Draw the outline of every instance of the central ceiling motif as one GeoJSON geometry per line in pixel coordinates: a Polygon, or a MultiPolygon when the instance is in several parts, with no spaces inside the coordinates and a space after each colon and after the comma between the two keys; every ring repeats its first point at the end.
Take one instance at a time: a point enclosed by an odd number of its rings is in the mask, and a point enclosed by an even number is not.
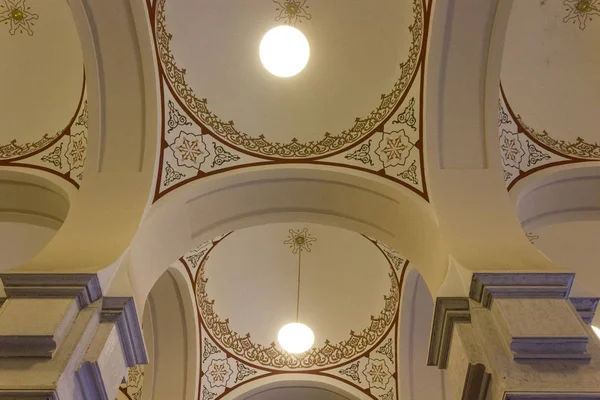
{"type": "Polygon", "coordinates": [[[401,284],[408,262],[392,249],[367,237],[341,229],[312,224],[296,225],[273,224],[233,232],[203,244],[182,257],[180,261],[190,277],[190,285],[195,288],[200,333],[199,340],[201,371],[199,400],[215,400],[246,383],[282,373],[299,373],[318,374],[359,389],[373,399],[397,400],[397,326],[401,284]],[[282,322],[295,316],[295,292],[297,255],[303,251],[302,298],[300,305],[300,319],[314,329],[316,339],[314,347],[305,353],[291,354],[284,351],[275,342],[276,334],[282,322]]]}
{"type": "Polygon", "coordinates": [[[424,0],[383,0],[382,4],[336,0],[325,2],[290,0],[255,2],[236,2],[235,8],[220,2],[181,0],[148,0],[157,56],[160,65],[164,121],[161,162],[155,195],[155,200],[188,182],[214,174],[244,167],[295,162],[345,167],[372,173],[399,183],[427,199],[427,192],[424,180],[421,123],[424,50],[430,10],[424,0]],[[262,35],[280,23],[301,27],[311,46],[311,59],[305,70],[293,78],[279,79],[265,72],[258,58],[258,46],[262,35]],[[226,33],[214,36],[216,30],[226,33]]]}

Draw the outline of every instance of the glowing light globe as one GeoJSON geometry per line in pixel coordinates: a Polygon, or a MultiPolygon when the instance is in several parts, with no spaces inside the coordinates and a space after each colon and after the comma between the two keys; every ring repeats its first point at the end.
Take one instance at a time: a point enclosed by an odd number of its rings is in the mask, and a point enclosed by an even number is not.
{"type": "Polygon", "coordinates": [[[290,77],[296,75],[304,69],[308,62],[310,54],[310,48],[306,37],[298,29],[285,25],[276,27],[267,32],[261,40],[259,52],[261,61],[264,67],[271,73],[279,77],[290,77]]]}
{"type": "Polygon", "coordinates": [[[299,323],[290,323],[281,328],[278,334],[278,341],[282,348],[289,353],[294,354],[302,353],[310,349],[314,343],[314,335],[311,329],[306,325],[299,323]]]}
{"type": "Polygon", "coordinates": [[[600,329],[598,327],[594,326],[592,326],[594,332],[600,339],[600,329]]]}

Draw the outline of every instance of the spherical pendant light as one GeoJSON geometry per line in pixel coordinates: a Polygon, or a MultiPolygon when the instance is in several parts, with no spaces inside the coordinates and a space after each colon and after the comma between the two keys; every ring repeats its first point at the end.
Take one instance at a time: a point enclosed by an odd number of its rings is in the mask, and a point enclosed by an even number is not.
{"type": "Polygon", "coordinates": [[[267,32],[261,40],[259,52],[261,61],[264,67],[271,73],[279,77],[290,77],[295,75],[304,69],[308,62],[310,54],[310,50],[308,42],[305,36],[298,29],[285,25],[276,27],[267,32]]]}
{"type": "Polygon", "coordinates": [[[595,334],[600,338],[600,329],[595,326],[592,326],[592,328],[595,334]]]}
{"type": "Polygon", "coordinates": [[[281,328],[278,335],[278,341],[282,348],[289,353],[294,354],[302,353],[307,351],[314,345],[314,335],[311,329],[306,325],[299,323],[289,323],[281,328]]]}

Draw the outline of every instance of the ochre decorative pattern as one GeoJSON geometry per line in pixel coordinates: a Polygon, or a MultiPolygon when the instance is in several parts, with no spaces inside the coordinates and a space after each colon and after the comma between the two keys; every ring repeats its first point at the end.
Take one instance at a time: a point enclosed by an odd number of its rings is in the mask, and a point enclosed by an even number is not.
{"type": "Polygon", "coordinates": [[[235,382],[236,383],[243,381],[244,379],[257,373],[257,371],[253,369],[248,367],[244,364],[238,361],[236,361],[237,365],[237,373],[236,377],[235,382]]]}
{"type": "Polygon", "coordinates": [[[356,119],[352,127],[338,134],[325,133],[322,139],[304,143],[294,139],[287,143],[270,141],[265,134],[254,137],[235,128],[233,121],[226,122],[209,110],[207,99],[199,98],[194,92],[187,82],[185,69],[177,65],[171,46],[172,35],[166,25],[165,0],[157,0],[155,12],[155,34],[158,53],[164,75],[187,110],[214,134],[233,145],[257,155],[281,159],[318,157],[349,147],[362,138],[373,133],[376,128],[389,119],[396,108],[417,69],[423,42],[424,14],[422,0],[413,0],[414,21],[410,28],[412,38],[407,59],[400,64],[400,76],[389,94],[382,95],[380,105],[366,117],[356,119]]]}
{"type": "Polygon", "coordinates": [[[54,148],[52,152],[42,157],[41,160],[52,164],[56,167],[61,168],[62,168],[62,149],[63,143],[61,142],[58,146],[54,148]]]}
{"type": "Polygon", "coordinates": [[[67,146],[66,155],[67,161],[72,169],[83,167],[85,163],[87,146],[87,137],[83,131],[71,136],[70,140],[67,146]]]}
{"type": "Polygon", "coordinates": [[[239,161],[240,157],[229,152],[225,150],[223,146],[219,146],[213,141],[214,157],[213,161],[210,168],[214,168],[216,166],[220,166],[226,163],[234,161],[239,161]]]}
{"type": "Polygon", "coordinates": [[[383,395],[379,396],[381,400],[395,400],[395,397],[393,389],[390,389],[388,392],[383,395]]]}
{"type": "Polygon", "coordinates": [[[230,329],[228,320],[223,320],[214,312],[214,301],[209,298],[206,292],[206,285],[208,280],[205,276],[205,260],[200,264],[196,286],[196,297],[201,316],[207,328],[222,345],[234,354],[252,363],[257,363],[266,367],[297,369],[318,367],[337,364],[353,357],[369,349],[382,336],[393,321],[398,307],[400,294],[398,282],[394,273],[389,274],[391,285],[389,295],[384,296],[384,308],[377,317],[372,316],[370,325],[360,333],[350,332],[350,338],[336,344],[327,341],[323,347],[315,348],[298,355],[290,354],[279,349],[274,343],[267,347],[253,342],[249,334],[241,335],[230,329]]]}
{"type": "Polygon", "coordinates": [[[171,146],[170,146],[177,161],[178,166],[179,165],[198,169],[203,162],[208,157],[209,153],[201,135],[196,135],[192,133],[188,133],[182,130],[171,146]]]}
{"type": "Polygon", "coordinates": [[[501,154],[504,164],[518,168],[523,157],[525,153],[518,138],[517,133],[503,130],[500,139],[500,144],[501,154]]]}
{"type": "Polygon", "coordinates": [[[176,172],[167,160],[165,168],[165,177],[164,186],[167,186],[173,182],[179,180],[184,177],[185,177],[185,175],[177,171],[176,172]]]}
{"type": "Polygon", "coordinates": [[[125,381],[120,385],[119,390],[124,395],[131,400],[141,400],[144,374],[144,370],[142,365],[138,365],[128,369],[128,373],[125,381]]]}
{"type": "Polygon", "coordinates": [[[19,143],[14,138],[10,143],[0,146],[0,166],[7,167],[30,168],[40,170],[57,175],[78,188],[83,178],[83,173],[87,152],[87,137],[88,133],[86,100],[87,96],[85,74],[84,74],[80,96],[76,108],[63,129],[51,135],[46,133],[38,141],[19,143]]]}
{"type": "Polygon", "coordinates": [[[311,252],[311,246],[317,239],[315,238],[309,233],[307,227],[302,230],[298,230],[290,229],[288,238],[283,243],[288,245],[292,249],[292,253],[295,254],[302,251],[311,252]]]}
{"type": "Polygon", "coordinates": [[[346,368],[340,369],[340,374],[347,376],[353,380],[354,381],[358,381],[356,382],[361,383],[361,379],[359,373],[360,361],[353,364],[346,368]]]}
{"type": "Polygon", "coordinates": [[[212,400],[218,395],[215,393],[213,393],[208,390],[205,386],[203,386],[202,395],[202,396],[201,400],[212,400]]]}
{"type": "Polygon", "coordinates": [[[364,164],[368,164],[372,166],[374,165],[370,155],[371,147],[371,139],[367,142],[362,144],[359,149],[355,150],[354,152],[350,153],[345,156],[346,159],[351,159],[359,161],[364,164]]]}
{"type": "Polygon", "coordinates": [[[415,103],[415,99],[416,98],[412,97],[409,102],[408,106],[404,109],[402,113],[398,114],[397,118],[391,124],[406,124],[414,130],[416,130],[416,126],[417,120],[416,120],[414,107],[415,103]]]}
{"type": "Polygon", "coordinates": [[[60,131],[52,135],[44,134],[42,138],[35,142],[30,142],[22,144],[18,144],[16,139],[13,139],[9,144],[0,146],[0,160],[5,159],[9,159],[18,157],[22,157],[39,150],[45,147],[52,142],[59,136],[64,132],[60,131]]]}
{"type": "Polygon", "coordinates": [[[415,184],[419,183],[418,179],[416,161],[413,161],[409,167],[405,171],[401,172],[398,176],[415,184]]]}
{"type": "Polygon", "coordinates": [[[204,347],[202,352],[203,356],[202,358],[202,362],[206,362],[207,359],[211,356],[220,352],[219,348],[213,344],[206,338],[204,340],[204,347]]]}
{"type": "Polygon", "coordinates": [[[568,23],[568,22],[579,23],[579,27],[582,31],[586,28],[588,20],[591,21],[593,16],[600,16],[600,7],[597,0],[563,0],[563,3],[566,7],[566,11],[568,14],[564,17],[563,22],[568,23]]]}
{"type": "Polygon", "coordinates": [[[286,24],[293,26],[298,22],[302,23],[302,20],[310,20],[313,16],[307,12],[310,6],[306,5],[307,0],[272,0],[277,6],[276,10],[279,14],[275,17],[275,21],[278,22],[284,19],[286,24]]]}
{"type": "Polygon", "coordinates": [[[386,133],[384,133],[378,148],[375,152],[379,157],[385,167],[389,167],[399,165],[404,165],[414,145],[403,129],[402,130],[386,133]]]}
{"type": "Polygon", "coordinates": [[[541,132],[541,133],[526,125],[520,115],[517,115],[516,118],[521,127],[531,136],[535,139],[544,144],[553,150],[564,155],[578,158],[591,159],[600,159],[600,146],[596,143],[590,143],[579,137],[574,143],[563,140],[557,140],[553,138],[545,131],[541,132]]]}
{"type": "Polygon", "coordinates": [[[394,357],[393,342],[391,338],[384,342],[386,343],[376,350],[376,353],[384,355],[391,361],[393,361],[394,357]]]}
{"type": "Polygon", "coordinates": [[[38,15],[32,12],[30,7],[28,7],[25,0],[4,0],[4,4],[0,4],[0,23],[3,23],[9,26],[9,33],[14,36],[17,32],[22,33],[27,33],[31,36],[34,34],[33,29],[34,21],[38,19],[38,15]]]}
{"type": "Polygon", "coordinates": [[[536,164],[540,161],[546,160],[551,158],[549,155],[538,150],[536,146],[532,144],[529,140],[526,140],[527,146],[529,151],[529,155],[527,165],[530,166],[536,164]]]}
{"type": "Polygon", "coordinates": [[[388,368],[384,360],[369,359],[369,361],[363,371],[363,373],[369,383],[370,387],[384,389],[386,388],[391,377],[391,373],[388,368]]]}
{"type": "Polygon", "coordinates": [[[227,360],[228,359],[220,359],[216,360],[213,360],[210,365],[206,374],[207,375],[209,384],[213,387],[224,387],[227,383],[233,372],[227,360]]]}

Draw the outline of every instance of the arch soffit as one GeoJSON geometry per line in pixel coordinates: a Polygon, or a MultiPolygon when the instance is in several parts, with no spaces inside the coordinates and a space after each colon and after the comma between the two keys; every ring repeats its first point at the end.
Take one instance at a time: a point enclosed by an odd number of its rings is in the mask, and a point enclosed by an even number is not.
{"type": "Polygon", "coordinates": [[[145,7],[142,2],[111,4],[77,0],[69,2],[82,47],[87,79],[89,124],[87,160],[85,170],[85,184],[81,186],[78,196],[72,200],[69,214],[62,227],[47,247],[32,261],[20,267],[20,271],[95,272],[110,265],[127,249],[138,227],[148,201],[153,179],[158,127],[156,104],[156,70],[145,7]]]}
{"type": "Polygon", "coordinates": [[[468,1],[464,2],[437,2],[433,17],[427,66],[426,107],[426,132],[439,134],[438,139],[428,141],[428,177],[432,203],[439,220],[441,232],[447,241],[448,249],[457,263],[468,270],[546,269],[555,267],[530,244],[521,228],[512,203],[503,183],[500,159],[498,152],[498,88],[505,34],[513,1],[498,1],[488,2],[468,1]],[[465,58],[471,60],[471,69],[464,69],[465,58]],[[482,18],[471,18],[475,12],[482,18]],[[448,40],[453,40],[453,46],[448,46],[448,40]],[[482,38],[488,38],[481,46],[482,38]]]}
{"type": "Polygon", "coordinates": [[[224,233],[247,227],[279,222],[310,222],[330,225],[365,234],[391,246],[405,255],[418,267],[430,286],[441,285],[445,272],[445,259],[434,216],[430,212],[428,205],[392,187],[359,175],[351,175],[344,171],[293,166],[254,170],[189,184],[153,205],[132,244],[128,257],[134,290],[140,301],[144,299],[153,283],[172,262],[191,249],[224,233]]]}

